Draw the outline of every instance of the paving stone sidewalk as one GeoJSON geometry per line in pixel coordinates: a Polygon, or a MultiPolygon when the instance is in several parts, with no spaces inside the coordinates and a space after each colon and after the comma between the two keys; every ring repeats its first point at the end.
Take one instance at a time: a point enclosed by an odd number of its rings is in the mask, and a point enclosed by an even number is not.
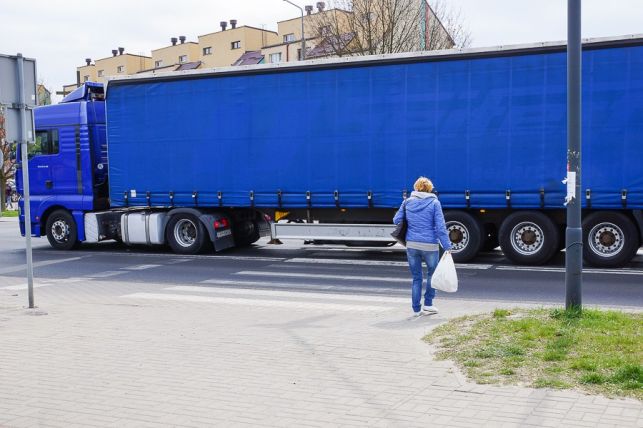
{"type": "Polygon", "coordinates": [[[296,427],[346,426],[365,427],[643,427],[643,404],[635,400],[615,400],[568,391],[475,385],[466,381],[450,363],[431,359],[432,348],[419,339],[433,327],[453,316],[511,306],[505,303],[454,301],[441,301],[441,315],[410,320],[407,301],[400,299],[358,299],[339,295],[295,295],[252,291],[242,294],[213,289],[206,293],[171,291],[150,283],[124,287],[123,283],[94,281],[90,284],[70,284],[62,294],[59,284],[37,289],[38,303],[45,315],[23,310],[25,291],[0,290],[0,427],[156,427],[255,426],[296,427]]]}

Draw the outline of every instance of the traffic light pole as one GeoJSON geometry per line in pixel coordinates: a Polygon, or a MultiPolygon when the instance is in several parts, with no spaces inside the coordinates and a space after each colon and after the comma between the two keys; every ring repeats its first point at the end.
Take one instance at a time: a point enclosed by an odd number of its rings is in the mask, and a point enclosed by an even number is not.
{"type": "Polygon", "coordinates": [[[581,28],[581,0],[568,0],[568,31],[567,54],[567,114],[568,118],[567,135],[568,150],[567,155],[567,200],[566,255],[565,259],[566,275],[566,309],[582,309],[581,291],[582,281],[582,252],[581,203],[580,195],[581,183],[581,77],[582,55],[581,28]]]}

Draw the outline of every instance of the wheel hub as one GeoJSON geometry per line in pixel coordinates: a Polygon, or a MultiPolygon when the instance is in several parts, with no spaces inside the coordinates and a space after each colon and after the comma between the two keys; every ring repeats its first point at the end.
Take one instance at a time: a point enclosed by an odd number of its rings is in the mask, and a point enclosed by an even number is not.
{"type": "Polygon", "coordinates": [[[66,241],[68,237],[69,233],[69,225],[65,221],[61,220],[57,220],[52,224],[51,229],[53,238],[57,241],[62,242],[66,241]]]}
{"type": "Polygon", "coordinates": [[[188,247],[192,246],[195,242],[197,237],[197,229],[195,224],[191,220],[185,219],[180,219],[176,224],[174,228],[174,236],[177,243],[183,247],[188,247]]]}
{"type": "Polygon", "coordinates": [[[530,222],[521,222],[514,227],[511,234],[511,244],[514,250],[523,255],[532,255],[543,249],[544,239],[544,232],[538,224],[530,222]]]}
{"type": "Polygon", "coordinates": [[[454,253],[457,253],[465,249],[469,244],[469,233],[467,228],[462,223],[453,221],[447,223],[447,229],[450,240],[452,244],[452,249],[450,250],[454,253]]]}
{"type": "Polygon", "coordinates": [[[623,232],[620,227],[612,223],[602,223],[593,227],[589,233],[588,238],[588,243],[591,250],[596,254],[603,257],[607,256],[610,257],[616,255],[623,249],[625,244],[623,232]]]}

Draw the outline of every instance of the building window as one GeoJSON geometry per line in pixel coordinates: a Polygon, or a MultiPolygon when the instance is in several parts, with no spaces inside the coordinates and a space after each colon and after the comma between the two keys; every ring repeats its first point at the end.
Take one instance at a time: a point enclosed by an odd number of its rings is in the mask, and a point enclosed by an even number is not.
{"type": "Polygon", "coordinates": [[[155,68],[158,68],[163,66],[163,62],[162,60],[158,60],[156,61],[155,62],[155,68]]]}
{"type": "Polygon", "coordinates": [[[281,62],[282,54],[280,53],[274,53],[270,54],[270,62],[273,63],[277,63],[281,62]]]}
{"type": "Polygon", "coordinates": [[[84,83],[85,82],[88,82],[89,80],[90,75],[89,77],[89,75],[85,75],[83,78],[84,83]]]}
{"type": "Polygon", "coordinates": [[[292,33],[291,33],[283,36],[283,42],[286,43],[292,42],[295,41],[295,35],[292,33]]]}
{"type": "Polygon", "coordinates": [[[188,59],[187,55],[180,55],[179,58],[179,63],[181,63],[182,64],[187,62],[188,60],[188,59]]]}
{"type": "Polygon", "coordinates": [[[235,41],[231,43],[231,49],[238,49],[242,46],[240,46],[240,41],[235,41]]]}
{"type": "Polygon", "coordinates": [[[103,77],[104,75],[104,70],[98,70],[98,77],[103,77]]]}
{"type": "Polygon", "coordinates": [[[302,51],[301,49],[297,49],[297,56],[298,60],[302,60],[303,59],[302,56],[302,51]]]}
{"type": "Polygon", "coordinates": [[[121,65],[117,67],[117,73],[124,73],[125,69],[125,67],[121,65]]]}
{"type": "Polygon", "coordinates": [[[212,53],[212,47],[204,47],[203,50],[203,55],[211,55],[212,53]]]}
{"type": "Polygon", "coordinates": [[[36,131],[36,135],[35,144],[30,144],[28,148],[28,153],[30,157],[44,155],[51,155],[59,153],[59,140],[57,128],[52,130],[36,131]]]}

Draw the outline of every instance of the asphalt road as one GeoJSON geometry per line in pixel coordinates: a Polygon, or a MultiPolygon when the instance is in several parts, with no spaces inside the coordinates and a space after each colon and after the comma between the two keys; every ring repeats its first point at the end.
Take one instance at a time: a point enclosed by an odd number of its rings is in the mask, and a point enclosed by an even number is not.
{"type": "MultiPolygon", "coordinates": [[[[137,283],[207,287],[229,287],[237,289],[261,289],[368,295],[409,296],[410,277],[403,248],[376,249],[305,245],[300,240],[280,245],[268,245],[266,239],[249,248],[196,256],[182,256],[174,254],[163,248],[131,248],[115,243],[84,245],[78,250],[67,252],[56,251],[50,248],[45,238],[33,240],[35,284],[69,281],[86,281],[107,279],[121,283],[137,283]]],[[[458,265],[460,288],[457,294],[439,293],[436,306],[440,299],[492,300],[509,305],[513,302],[533,302],[547,304],[564,304],[565,295],[564,274],[564,261],[562,253],[547,266],[537,267],[513,266],[505,259],[499,250],[481,255],[471,263],[458,265]]],[[[586,269],[583,278],[583,302],[589,305],[643,307],[643,252],[639,252],[632,264],[622,269],[586,269]]],[[[18,279],[25,276],[24,238],[20,237],[16,221],[0,218],[0,290],[3,282],[15,284],[18,279]]]]}

